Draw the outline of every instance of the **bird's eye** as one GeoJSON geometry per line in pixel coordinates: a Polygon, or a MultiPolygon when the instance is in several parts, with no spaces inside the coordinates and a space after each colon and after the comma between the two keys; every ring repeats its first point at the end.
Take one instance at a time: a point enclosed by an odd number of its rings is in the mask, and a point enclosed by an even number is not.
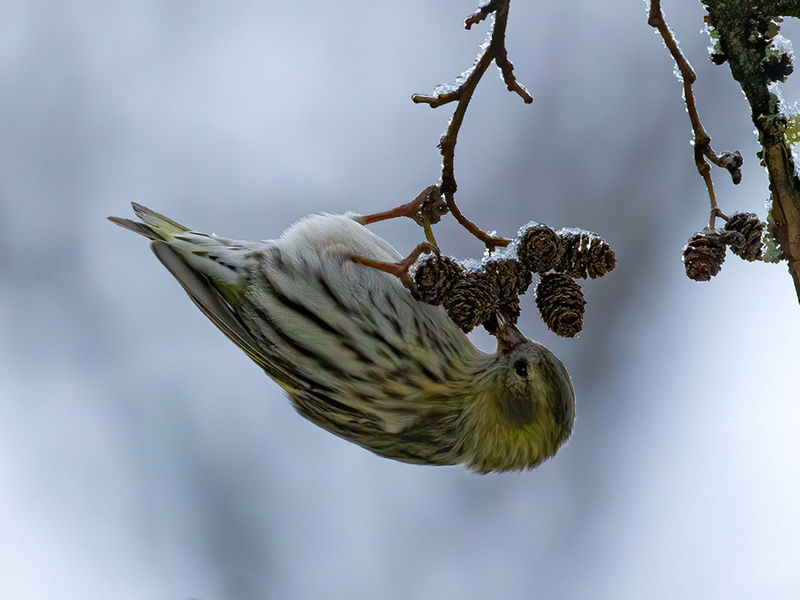
{"type": "Polygon", "coordinates": [[[518,360],[514,365],[514,369],[517,375],[521,377],[527,377],[527,363],[523,360],[518,360]]]}

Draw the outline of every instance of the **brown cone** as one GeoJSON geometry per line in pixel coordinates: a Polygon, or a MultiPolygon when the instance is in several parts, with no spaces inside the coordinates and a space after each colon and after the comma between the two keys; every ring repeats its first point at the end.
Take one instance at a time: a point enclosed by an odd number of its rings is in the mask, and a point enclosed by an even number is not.
{"type": "Polygon", "coordinates": [[[470,272],[457,281],[444,300],[444,306],[450,317],[463,331],[468,332],[494,314],[499,305],[499,288],[494,278],[482,272],[470,272]]]}
{"type": "Polygon", "coordinates": [[[521,313],[519,298],[515,296],[513,299],[501,302],[497,309],[483,324],[484,328],[492,335],[496,335],[499,326],[498,319],[498,314],[501,315],[507,324],[516,324],[521,313]]]}
{"type": "Polygon", "coordinates": [[[421,261],[415,270],[414,277],[417,288],[418,299],[431,304],[437,305],[441,304],[452,289],[456,282],[461,277],[464,268],[451,257],[431,255],[421,261]]]}
{"type": "Polygon", "coordinates": [[[520,261],[512,259],[502,259],[498,260],[492,260],[485,263],[484,269],[488,275],[493,276],[500,290],[501,300],[510,299],[525,292],[532,282],[532,274],[520,261]]]}
{"type": "Polygon", "coordinates": [[[594,233],[582,230],[565,229],[558,232],[561,242],[561,250],[556,260],[554,270],[568,275],[575,278],[596,278],[604,275],[615,268],[616,264],[615,254],[606,241],[594,233]]]}
{"type": "Polygon", "coordinates": [[[698,281],[707,281],[719,273],[725,258],[725,243],[722,236],[718,231],[707,228],[701,232],[695,233],[689,240],[683,252],[683,260],[687,276],[691,279],[698,281]]]}
{"type": "Polygon", "coordinates": [[[732,252],[745,260],[750,261],[760,260],[762,256],[762,236],[766,225],[761,221],[755,213],[737,212],[732,215],[724,227],[725,232],[736,232],[742,235],[742,239],[736,238],[734,243],[729,243],[732,252]]]}
{"type": "Polygon", "coordinates": [[[582,328],[582,322],[586,303],[579,285],[572,278],[562,274],[552,273],[543,276],[537,286],[536,293],[536,302],[542,319],[553,332],[562,337],[574,337],[582,328]]]}
{"type": "Polygon", "coordinates": [[[528,228],[518,236],[519,240],[517,251],[519,259],[531,272],[544,273],[552,269],[559,251],[560,243],[559,236],[552,228],[542,224],[538,224],[528,228]]]}
{"type": "Polygon", "coordinates": [[[520,261],[512,259],[489,260],[483,267],[487,274],[495,279],[499,290],[499,305],[497,309],[483,324],[486,330],[493,335],[498,331],[498,313],[506,323],[516,324],[520,315],[519,295],[525,292],[532,282],[532,274],[520,261]]]}

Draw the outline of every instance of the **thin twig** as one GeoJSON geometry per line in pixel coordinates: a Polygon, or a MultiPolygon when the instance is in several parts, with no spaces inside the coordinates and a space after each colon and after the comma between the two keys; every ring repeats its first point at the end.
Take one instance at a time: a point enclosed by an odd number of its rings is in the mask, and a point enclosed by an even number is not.
{"type": "Polygon", "coordinates": [[[532,103],[533,99],[529,92],[517,81],[513,73],[513,65],[508,58],[508,54],[505,44],[505,39],[508,17],[510,2],[503,3],[497,8],[494,27],[492,33],[491,45],[496,49],[495,62],[501,71],[503,79],[507,86],[507,90],[518,94],[526,104],[532,103]]]}
{"type": "Polygon", "coordinates": [[[457,102],[453,116],[444,135],[440,139],[439,146],[443,160],[442,165],[441,188],[449,209],[458,222],[479,239],[491,250],[499,246],[507,246],[511,240],[490,235],[466,218],[457,207],[454,196],[457,189],[457,185],[454,173],[454,156],[459,131],[475,88],[492,62],[496,63],[500,70],[507,89],[519,95],[525,103],[530,103],[534,100],[524,87],[518,83],[513,73],[513,66],[508,57],[505,40],[510,0],[489,0],[465,20],[465,28],[468,29],[487,18],[491,13],[495,14],[490,41],[483,48],[471,69],[467,71],[459,78],[457,87],[431,95],[413,94],[412,102],[428,104],[432,109],[451,102],[457,102]]]}
{"type": "Polygon", "coordinates": [[[741,173],[738,169],[741,165],[741,156],[738,152],[717,154],[713,150],[710,143],[711,139],[702,126],[696,106],[692,86],[696,80],[696,75],[687,59],[683,55],[674,37],[665,20],[661,9],[660,0],[650,0],[650,8],[648,18],[648,24],[657,29],[675,62],[680,72],[683,85],[684,97],[694,135],[694,159],[698,172],[704,181],[708,193],[710,204],[709,227],[714,230],[717,216],[722,216],[717,204],[710,167],[706,159],[717,166],[728,169],[735,185],[741,180],[741,173]]]}
{"type": "Polygon", "coordinates": [[[481,5],[476,11],[465,20],[465,27],[468,31],[474,25],[479,23],[486,19],[488,15],[497,10],[500,0],[491,0],[481,5]]]}

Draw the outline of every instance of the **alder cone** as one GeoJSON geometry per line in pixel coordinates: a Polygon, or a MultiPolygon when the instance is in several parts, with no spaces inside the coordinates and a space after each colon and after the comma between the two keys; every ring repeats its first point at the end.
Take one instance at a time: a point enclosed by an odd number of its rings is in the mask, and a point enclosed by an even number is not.
{"type": "Polygon", "coordinates": [[[559,233],[561,249],[554,265],[554,270],[574,278],[594,278],[601,277],[615,268],[616,264],[615,254],[608,243],[601,237],[591,232],[580,230],[561,230],[559,233]]]}
{"type": "Polygon", "coordinates": [[[501,259],[485,262],[484,269],[486,273],[494,277],[500,291],[501,299],[510,299],[525,292],[532,282],[532,274],[519,260],[509,259],[501,259]]]}
{"type": "Polygon", "coordinates": [[[702,231],[694,234],[689,240],[683,251],[683,261],[687,276],[696,281],[707,281],[719,273],[725,258],[725,243],[722,235],[718,231],[707,228],[702,231]]]}
{"type": "Polygon", "coordinates": [[[586,303],[579,284],[566,274],[552,273],[542,277],[536,289],[536,301],[541,317],[551,331],[562,337],[574,337],[582,328],[582,322],[586,303]]]}
{"type": "Polygon", "coordinates": [[[498,307],[495,313],[488,318],[483,324],[484,328],[492,335],[496,335],[499,328],[498,315],[500,315],[506,324],[513,325],[517,323],[521,312],[519,297],[515,297],[514,299],[501,302],[498,307]]]}
{"type": "Polygon", "coordinates": [[[540,273],[545,273],[553,268],[560,249],[560,239],[558,234],[548,226],[541,224],[537,224],[526,229],[519,237],[517,252],[519,258],[529,271],[540,273]]]}
{"type": "Polygon", "coordinates": [[[756,214],[744,212],[738,212],[733,214],[725,225],[724,230],[727,232],[735,232],[741,234],[742,238],[736,238],[736,242],[728,244],[732,252],[743,259],[749,261],[761,260],[763,254],[762,237],[765,228],[765,224],[760,220],[756,214]]]}
{"type": "Polygon", "coordinates": [[[455,284],[462,275],[464,269],[460,264],[450,257],[432,255],[422,260],[415,271],[414,276],[418,299],[430,304],[441,305],[445,297],[449,294],[455,284]]]}
{"type": "Polygon", "coordinates": [[[464,332],[468,332],[491,317],[497,309],[500,303],[498,286],[494,278],[483,272],[471,272],[458,280],[444,300],[444,306],[449,316],[464,332]]]}

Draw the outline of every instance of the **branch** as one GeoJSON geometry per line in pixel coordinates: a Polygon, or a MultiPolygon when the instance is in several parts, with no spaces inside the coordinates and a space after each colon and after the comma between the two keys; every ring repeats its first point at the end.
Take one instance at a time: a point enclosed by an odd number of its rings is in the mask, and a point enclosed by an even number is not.
{"type": "Polygon", "coordinates": [[[692,127],[694,136],[693,144],[695,165],[705,184],[709,198],[710,204],[709,227],[714,230],[716,222],[716,217],[720,216],[727,219],[718,207],[711,174],[711,169],[707,160],[716,165],[727,169],[730,173],[734,184],[738,184],[741,180],[741,172],[742,158],[739,152],[716,154],[711,147],[711,138],[704,129],[700,120],[695,101],[692,86],[696,80],[696,75],[691,66],[680,50],[674,37],[663,16],[659,0],[650,0],[650,8],[647,23],[657,29],[674,60],[679,70],[683,86],[684,98],[692,127]]]}
{"type": "Polygon", "coordinates": [[[780,114],[780,102],[768,89],[769,79],[764,67],[771,38],[769,30],[777,25],[772,19],[779,14],[797,16],[800,12],[797,0],[756,3],[751,0],[703,0],[711,25],[719,32],[721,48],[729,63],[732,75],[740,85],[751,108],[751,114],[762,149],[759,155],[769,174],[773,224],[771,229],[788,261],[788,266],[800,301],[800,183],[786,134],[786,118],[780,114]]]}
{"type": "Polygon", "coordinates": [[[493,12],[495,17],[489,42],[482,49],[474,64],[457,79],[455,87],[445,86],[436,89],[432,95],[413,94],[412,102],[428,104],[432,109],[451,102],[458,102],[445,134],[441,137],[439,146],[443,160],[442,165],[441,190],[445,197],[448,208],[458,222],[486,245],[489,250],[510,244],[510,240],[490,235],[482,230],[463,215],[455,203],[455,194],[457,187],[454,171],[455,148],[460,128],[475,89],[491,63],[495,62],[500,70],[507,89],[519,95],[526,104],[534,101],[524,86],[518,83],[513,73],[513,66],[508,57],[505,40],[510,0],[492,0],[482,5],[465,20],[465,28],[469,29],[474,25],[486,19],[493,12]]]}
{"type": "Polygon", "coordinates": [[[500,69],[508,91],[517,93],[523,100],[527,104],[533,103],[533,99],[529,92],[518,82],[513,74],[513,65],[508,58],[507,47],[506,49],[505,40],[508,18],[510,4],[510,0],[500,3],[496,11],[496,16],[489,49],[493,52],[495,62],[500,69]]]}
{"type": "Polygon", "coordinates": [[[481,6],[470,16],[465,21],[465,29],[470,30],[472,26],[481,22],[487,18],[492,12],[496,11],[500,3],[500,0],[492,0],[485,3],[481,6]]]}

